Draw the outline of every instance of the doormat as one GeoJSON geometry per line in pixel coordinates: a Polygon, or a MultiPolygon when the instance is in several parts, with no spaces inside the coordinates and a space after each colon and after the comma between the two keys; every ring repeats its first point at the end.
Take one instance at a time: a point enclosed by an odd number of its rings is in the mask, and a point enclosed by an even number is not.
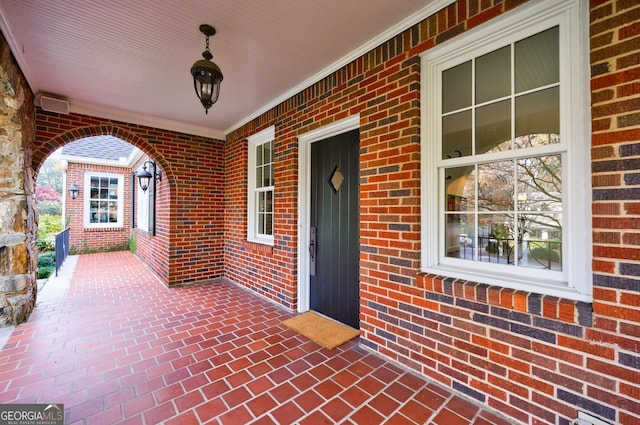
{"type": "Polygon", "coordinates": [[[283,321],[282,324],[296,331],[328,349],[333,349],[358,336],[359,336],[359,331],[327,318],[313,312],[307,312],[283,321]]]}

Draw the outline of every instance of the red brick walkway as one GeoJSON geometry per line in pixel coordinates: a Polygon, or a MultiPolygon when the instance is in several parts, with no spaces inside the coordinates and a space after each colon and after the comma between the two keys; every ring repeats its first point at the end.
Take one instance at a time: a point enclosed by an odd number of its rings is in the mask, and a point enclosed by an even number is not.
{"type": "Polygon", "coordinates": [[[129,252],[80,255],[66,297],[39,301],[29,322],[16,327],[0,354],[0,403],[64,403],[66,423],[107,424],[121,423],[134,424],[245,424],[374,424],[505,425],[509,422],[433,383],[428,382],[363,349],[354,341],[334,350],[324,349],[280,324],[292,314],[234,285],[219,283],[171,289],[165,287],[129,252]]]}

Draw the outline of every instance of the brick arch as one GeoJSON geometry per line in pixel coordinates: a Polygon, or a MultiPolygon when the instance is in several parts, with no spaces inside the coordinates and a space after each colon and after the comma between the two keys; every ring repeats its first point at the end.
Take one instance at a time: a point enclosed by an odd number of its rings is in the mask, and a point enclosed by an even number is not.
{"type": "Polygon", "coordinates": [[[224,200],[225,160],[224,155],[225,141],[133,124],[72,113],[63,115],[36,109],[36,132],[33,148],[32,164],[36,170],[52,152],[65,144],[80,138],[104,135],[111,135],[122,139],[137,147],[154,159],[164,172],[159,186],[158,229],[155,237],[138,232],[137,255],[150,267],[163,283],[169,286],[203,282],[222,276],[224,272],[224,200]]]}
{"type": "MultiPolygon", "coordinates": [[[[171,183],[172,177],[171,166],[155,148],[155,147],[144,138],[132,133],[121,126],[114,124],[109,124],[105,125],[98,125],[74,128],[49,139],[45,141],[46,135],[40,133],[37,126],[36,137],[44,143],[34,149],[32,160],[32,165],[36,175],[39,169],[46,159],[59,148],[67,144],[80,139],[97,136],[111,136],[116,137],[129,143],[142,151],[156,161],[162,168],[171,183]]],[[[174,186],[170,183],[170,187],[174,186]]]]}

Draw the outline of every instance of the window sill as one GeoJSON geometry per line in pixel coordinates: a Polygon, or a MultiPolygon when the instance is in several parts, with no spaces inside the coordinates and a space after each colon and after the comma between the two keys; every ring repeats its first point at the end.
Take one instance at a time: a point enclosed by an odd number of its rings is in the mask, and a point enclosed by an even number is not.
{"type": "Polygon", "coordinates": [[[84,227],[83,230],[85,232],[114,232],[123,231],[124,227],[120,225],[116,226],[106,226],[84,227]]]}
{"type": "Polygon", "coordinates": [[[245,249],[247,251],[264,255],[271,255],[273,252],[273,242],[269,243],[262,241],[248,240],[243,243],[245,249]]]}
{"type": "Polygon", "coordinates": [[[419,273],[416,278],[416,287],[425,292],[425,297],[432,302],[448,304],[472,309],[481,316],[480,320],[486,316],[494,317],[496,326],[511,326],[503,321],[509,319],[514,320],[521,319],[528,323],[557,330],[562,329],[570,333],[579,330],[572,325],[583,327],[593,326],[593,312],[592,303],[571,299],[518,290],[475,282],[423,273],[419,273]],[[561,321],[569,326],[557,324],[561,321]]]}
{"type": "Polygon", "coordinates": [[[270,246],[274,246],[274,241],[272,238],[268,239],[264,238],[247,238],[247,243],[270,246]]]}
{"type": "Polygon", "coordinates": [[[527,278],[527,276],[495,273],[486,274],[479,271],[454,267],[444,266],[440,265],[423,270],[424,273],[437,275],[443,278],[461,279],[472,282],[507,288],[514,290],[578,301],[587,302],[592,302],[593,298],[591,294],[582,293],[575,288],[568,286],[567,282],[562,282],[550,280],[527,278]]]}

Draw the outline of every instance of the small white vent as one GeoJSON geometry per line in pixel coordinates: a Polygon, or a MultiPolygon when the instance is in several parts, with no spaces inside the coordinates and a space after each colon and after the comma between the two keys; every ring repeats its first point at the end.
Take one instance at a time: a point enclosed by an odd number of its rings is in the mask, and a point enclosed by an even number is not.
{"type": "Polygon", "coordinates": [[[606,422],[594,416],[581,411],[578,411],[578,418],[574,419],[570,424],[577,425],[612,425],[608,422],[606,422]]]}
{"type": "Polygon", "coordinates": [[[67,100],[62,98],[46,94],[40,94],[40,93],[36,95],[35,102],[36,106],[41,107],[44,111],[60,113],[61,114],[69,114],[69,104],[67,100]]]}

